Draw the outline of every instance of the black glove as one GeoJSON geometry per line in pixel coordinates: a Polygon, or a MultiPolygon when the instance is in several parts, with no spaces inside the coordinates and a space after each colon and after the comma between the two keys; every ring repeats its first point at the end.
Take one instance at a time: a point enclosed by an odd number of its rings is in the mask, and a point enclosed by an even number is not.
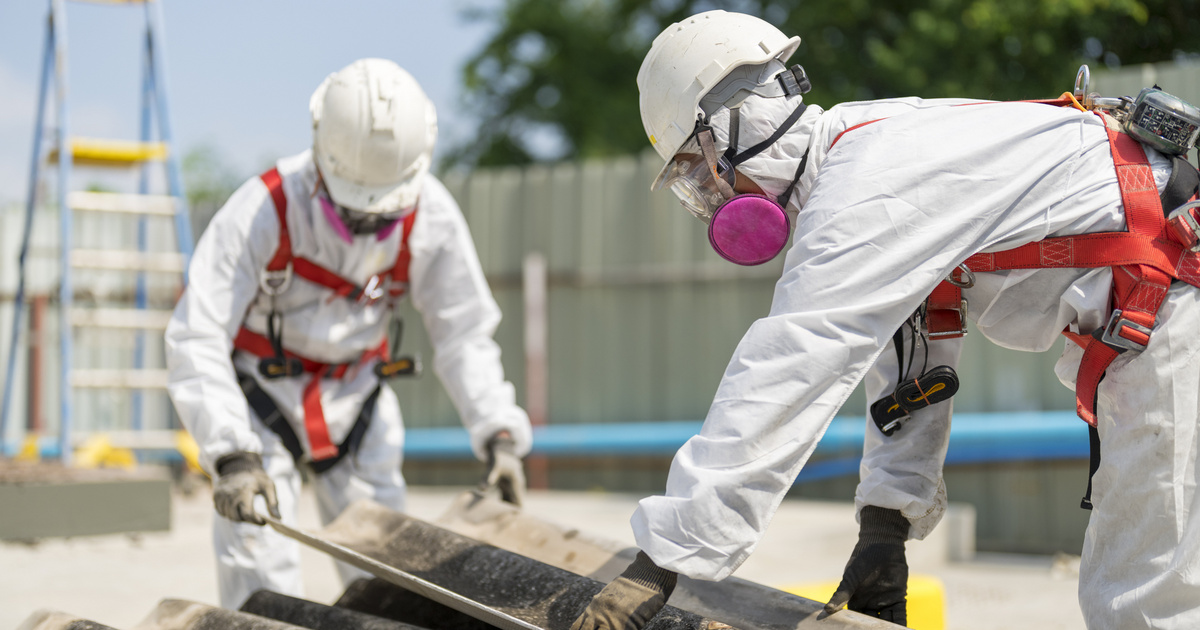
{"type": "Polygon", "coordinates": [[[830,614],[849,604],[848,609],[906,626],[906,599],[908,572],[904,545],[910,526],[909,522],[899,511],[865,505],[861,511],[859,539],[846,566],[841,582],[823,610],[830,614]]]}
{"type": "Polygon", "coordinates": [[[523,470],[522,460],[515,453],[515,442],[505,430],[488,440],[487,447],[488,456],[486,473],[480,484],[482,491],[497,486],[503,500],[521,507],[526,489],[526,482],[523,470]]]}
{"type": "Polygon", "coordinates": [[[639,551],[635,559],[620,576],[604,587],[593,599],[572,625],[570,630],[641,630],[665,605],[676,584],[677,576],[675,572],[660,568],[643,552],[639,551]]]}
{"type": "Polygon", "coordinates": [[[213,497],[216,510],[220,515],[230,520],[265,525],[265,520],[256,513],[253,506],[255,496],[261,494],[266,501],[268,510],[273,517],[280,518],[277,498],[274,484],[263,468],[261,457],[258,453],[242,452],[234,452],[219,459],[215,465],[218,476],[213,488],[213,497]]]}

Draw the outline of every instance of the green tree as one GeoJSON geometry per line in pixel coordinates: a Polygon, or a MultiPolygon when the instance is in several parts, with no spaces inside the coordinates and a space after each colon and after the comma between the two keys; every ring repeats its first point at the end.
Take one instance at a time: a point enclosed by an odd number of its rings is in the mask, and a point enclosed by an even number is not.
{"type": "Polygon", "coordinates": [[[1052,97],[1070,89],[1079,64],[1089,62],[1094,70],[1126,64],[1163,61],[1200,52],[1200,0],[894,0],[886,3],[869,0],[508,0],[492,11],[471,8],[469,16],[499,25],[492,38],[465,66],[463,78],[468,103],[482,121],[477,138],[450,151],[449,163],[471,165],[519,164],[537,160],[587,158],[639,152],[648,146],[640,122],[635,76],[651,41],[665,26],[701,10],[719,8],[755,14],[804,39],[792,62],[804,65],[815,86],[806,99],[827,107],[842,101],[904,96],[1016,99],[1052,97]]]}
{"type": "Polygon", "coordinates": [[[181,170],[193,226],[193,234],[197,239],[214,214],[237,188],[243,179],[230,165],[217,149],[209,145],[200,145],[190,149],[181,159],[181,170]]]}

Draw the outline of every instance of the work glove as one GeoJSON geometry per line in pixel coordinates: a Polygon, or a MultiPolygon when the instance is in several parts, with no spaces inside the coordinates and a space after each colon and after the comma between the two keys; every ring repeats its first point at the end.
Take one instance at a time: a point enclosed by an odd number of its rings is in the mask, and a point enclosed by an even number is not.
{"type": "Polygon", "coordinates": [[[846,566],[841,582],[824,609],[829,615],[848,604],[849,609],[901,625],[906,625],[906,599],[908,572],[904,545],[909,529],[909,521],[899,511],[864,505],[861,512],[859,539],[846,566]]]}
{"type": "Polygon", "coordinates": [[[592,599],[588,606],[572,625],[570,630],[641,630],[665,605],[677,582],[677,573],[660,568],[643,552],[639,551],[635,559],[622,574],[607,585],[592,599]]]}
{"type": "Polygon", "coordinates": [[[265,520],[254,511],[254,496],[261,494],[266,501],[268,510],[275,519],[280,519],[277,496],[274,484],[264,469],[260,454],[245,452],[234,452],[219,459],[216,463],[217,478],[213,488],[213,497],[216,511],[222,516],[230,520],[265,525],[265,520]]]}
{"type": "Polygon", "coordinates": [[[500,492],[502,500],[521,507],[526,488],[526,482],[521,458],[515,454],[515,442],[507,431],[500,431],[487,442],[487,466],[484,478],[479,485],[483,492],[495,486],[500,492]]]}

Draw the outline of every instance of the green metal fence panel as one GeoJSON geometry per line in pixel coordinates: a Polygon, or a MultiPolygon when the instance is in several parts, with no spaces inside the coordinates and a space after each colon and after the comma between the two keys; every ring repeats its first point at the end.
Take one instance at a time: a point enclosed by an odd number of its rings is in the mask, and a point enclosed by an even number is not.
{"type": "MultiPolygon", "coordinates": [[[[529,252],[541,252],[548,260],[548,349],[549,423],[584,423],[703,419],[736,344],[753,322],[767,313],[783,258],[757,268],[741,268],[723,261],[709,248],[704,226],[691,217],[668,192],[649,193],[648,187],[662,162],[649,151],[641,156],[611,160],[488,170],[447,177],[447,186],[458,200],[469,223],[484,270],[504,317],[496,334],[506,373],[524,403],[522,261],[529,252]]],[[[1073,408],[1073,395],[1053,377],[1053,366],[1062,350],[1062,341],[1045,354],[1021,353],[999,348],[974,331],[966,339],[960,374],[964,385],[954,404],[959,411],[1007,411],[1073,408]]],[[[421,378],[396,382],[409,426],[456,426],[459,418],[430,369],[421,378]]],[[[406,305],[406,350],[418,349],[428,367],[432,353],[416,315],[406,305]]],[[[864,415],[867,402],[860,388],[843,407],[844,415],[864,415]]]]}

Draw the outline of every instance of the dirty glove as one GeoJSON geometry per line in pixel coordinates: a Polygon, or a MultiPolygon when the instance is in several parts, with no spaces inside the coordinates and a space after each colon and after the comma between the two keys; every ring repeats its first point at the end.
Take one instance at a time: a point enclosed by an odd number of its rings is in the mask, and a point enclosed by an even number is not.
{"type": "Polygon", "coordinates": [[[480,483],[481,491],[495,487],[499,489],[502,500],[521,507],[526,488],[526,484],[522,461],[515,453],[515,442],[505,430],[490,439],[487,444],[487,468],[484,479],[480,483]]]}
{"type": "Polygon", "coordinates": [[[644,552],[639,551],[635,559],[620,576],[604,587],[591,601],[588,606],[572,625],[570,630],[641,630],[663,607],[676,585],[677,576],[675,572],[659,568],[644,552]]]}
{"type": "Polygon", "coordinates": [[[826,613],[836,612],[848,603],[849,609],[901,625],[906,625],[906,599],[908,572],[904,545],[909,529],[909,522],[899,511],[864,505],[861,512],[859,539],[846,566],[841,582],[824,609],[826,613]]]}
{"type": "Polygon", "coordinates": [[[265,520],[254,511],[254,496],[261,494],[266,501],[268,510],[273,517],[280,518],[275,486],[263,467],[260,454],[245,452],[234,452],[219,459],[216,463],[217,478],[213,488],[213,495],[216,512],[229,520],[247,522],[259,525],[265,525],[265,520]]]}

